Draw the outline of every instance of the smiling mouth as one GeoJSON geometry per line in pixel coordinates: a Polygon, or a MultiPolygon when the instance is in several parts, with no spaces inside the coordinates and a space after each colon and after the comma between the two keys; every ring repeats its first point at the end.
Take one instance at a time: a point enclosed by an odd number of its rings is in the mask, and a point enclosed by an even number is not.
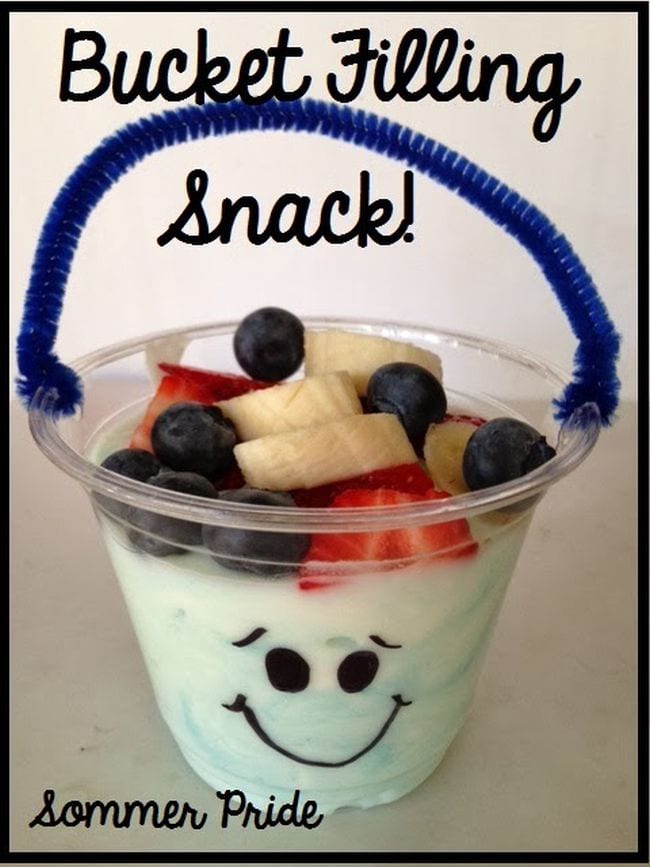
{"type": "Polygon", "coordinates": [[[409,705],[413,702],[403,700],[401,694],[391,696],[395,704],[390,714],[372,741],[364,748],[349,758],[336,762],[332,762],[317,760],[312,760],[301,757],[284,748],[273,741],[261,726],[254,711],[248,706],[246,696],[239,694],[231,705],[223,704],[222,706],[228,710],[237,713],[242,713],[251,728],[260,739],[264,743],[279,753],[299,763],[312,766],[325,767],[342,767],[355,761],[367,753],[379,743],[394,721],[401,708],[409,705]]]}

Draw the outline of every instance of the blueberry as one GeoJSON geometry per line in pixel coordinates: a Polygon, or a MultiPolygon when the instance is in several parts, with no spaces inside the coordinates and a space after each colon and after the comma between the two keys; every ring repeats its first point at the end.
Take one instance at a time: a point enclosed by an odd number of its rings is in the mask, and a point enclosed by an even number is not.
{"type": "Polygon", "coordinates": [[[161,468],[161,464],[155,456],[146,450],[125,448],[112,453],[102,462],[101,467],[121,475],[135,480],[144,482],[152,476],[157,474],[161,468]]]}
{"type": "MultiPolygon", "coordinates": [[[[185,547],[177,546],[200,546],[202,538],[201,525],[197,523],[167,516],[130,506],[127,518],[130,525],[129,538],[134,545],[144,552],[158,556],[164,556],[185,552],[185,547]]],[[[148,484],[154,487],[207,498],[217,498],[216,490],[209,480],[197,474],[189,472],[177,472],[165,470],[148,480],[148,484]]]]}
{"type": "MultiPolygon", "coordinates": [[[[152,476],[156,475],[161,468],[161,464],[155,456],[149,452],[141,449],[130,449],[126,448],[113,452],[102,462],[101,467],[123,476],[138,481],[145,482],[152,476]]],[[[107,511],[118,517],[124,517],[129,507],[120,501],[100,494],[94,494],[96,502],[107,511]]]]}
{"type": "Polygon", "coordinates": [[[179,472],[192,472],[215,480],[225,475],[234,464],[233,448],[237,441],[234,427],[217,407],[184,402],[171,405],[158,416],[152,428],[151,439],[154,452],[164,465],[179,472]]]}
{"type": "Polygon", "coordinates": [[[234,350],[237,360],[244,371],[253,378],[276,382],[286,378],[295,372],[301,365],[304,355],[304,326],[296,316],[284,309],[273,307],[265,307],[251,313],[242,320],[234,336],[234,350]]]}
{"type": "MultiPolygon", "coordinates": [[[[242,571],[268,577],[291,574],[298,567],[310,544],[309,534],[277,532],[272,532],[206,525],[203,529],[203,543],[211,552],[216,562],[230,569],[242,571]]],[[[246,488],[219,493],[219,500],[266,506],[295,506],[294,500],[289,494],[246,488]]]]}
{"type": "Polygon", "coordinates": [[[421,452],[427,429],[431,423],[442,421],[447,409],[446,395],[441,384],[433,374],[419,365],[406,362],[395,362],[380,366],[370,377],[367,390],[367,408],[369,412],[380,413],[391,413],[397,415],[416,451],[421,452]]]}
{"type": "Polygon", "coordinates": [[[503,417],[491,420],[478,427],[467,443],[463,457],[463,473],[468,487],[473,491],[504,483],[518,478],[547,462],[555,455],[555,451],[546,441],[545,437],[528,424],[515,419],[503,417]]]}

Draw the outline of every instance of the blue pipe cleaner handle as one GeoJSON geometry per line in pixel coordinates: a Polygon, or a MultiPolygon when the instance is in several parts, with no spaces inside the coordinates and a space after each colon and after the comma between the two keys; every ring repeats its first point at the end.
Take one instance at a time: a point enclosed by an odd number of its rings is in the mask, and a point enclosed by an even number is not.
{"type": "Polygon", "coordinates": [[[18,392],[27,404],[39,388],[57,389],[56,414],[72,414],[82,401],[82,386],[77,374],[58,359],[54,348],[67,280],[80,236],[95,205],[118,179],[147,156],[165,148],[191,140],[240,132],[273,130],[316,133],[352,143],[404,163],[461,196],[519,241],[538,264],[558,299],[578,341],[572,381],[554,402],[556,419],[564,421],[586,402],[597,404],[603,424],[610,424],[617,405],[620,385],[615,370],[621,341],[593,282],[568,241],[535,206],[463,156],[437,142],[385,118],[347,107],[309,99],[286,103],[274,102],[253,106],[237,101],[227,105],[211,104],[200,107],[181,107],[128,124],[107,138],[81,162],[65,182],[51,206],[41,232],[32,267],[17,348],[19,371],[18,392]]]}

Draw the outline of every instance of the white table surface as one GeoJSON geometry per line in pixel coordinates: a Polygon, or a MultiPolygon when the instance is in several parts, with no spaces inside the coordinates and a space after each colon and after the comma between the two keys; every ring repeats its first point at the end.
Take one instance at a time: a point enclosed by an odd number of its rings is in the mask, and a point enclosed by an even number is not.
{"type": "Polygon", "coordinates": [[[237,826],[222,830],[216,796],[186,765],[158,713],[130,623],[84,492],[46,460],[31,441],[22,409],[12,406],[11,705],[11,851],[25,853],[75,853],[140,853],[215,853],[215,862],[230,852],[303,852],[307,864],[311,853],[361,853],[608,852],[614,865],[617,853],[636,851],[636,483],[635,406],[623,405],[618,423],[602,435],[594,452],[570,479],[562,481],[540,505],[503,608],[468,721],[435,774],[416,791],[396,803],[367,811],[349,810],[334,814],[314,830],[285,828],[257,831],[237,826]],[[28,828],[48,787],[56,790],[57,800],[184,800],[210,816],[203,830],[157,830],[150,827],[28,828]]]}

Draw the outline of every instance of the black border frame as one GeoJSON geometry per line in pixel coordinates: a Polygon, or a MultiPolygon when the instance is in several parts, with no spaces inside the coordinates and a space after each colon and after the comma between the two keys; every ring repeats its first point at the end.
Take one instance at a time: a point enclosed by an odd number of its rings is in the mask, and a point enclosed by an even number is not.
{"type": "MultiPolygon", "coordinates": [[[[447,2],[391,2],[387,0],[370,0],[366,2],[249,2],[195,2],[110,2],[17,2],[0,2],[0,35],[4,61],[0,66],[0,82],[4,99],[5,184],[0,215],[4,226],[2,250],[9,285],[9,101],[10,55],[9,22],[11,13],[58,12],[198,12],[338,12],[346,11],[399,12],[549,12],[636,13],[638,30],[637,110],[638,126],[638,208],[637,241],[638,257],[639,365],[637,381],[640,397],[637,437],[639,480],[637,501],[639,521],[637,526],[638,554],[638,723],[637,746],[638,771],[637,786],[638,829],[637,852],[438,852],[434,853],[400,852],[240,852],[12,852],[9,847],[10,788],[9,783],[9,748],[2,755],[2,776],[6,784],[0,812],[0,863],[121,863],[127,861],[141,863],[287,863],[301,861],[316,863],[340,863],[342,859],[364,863],[442,863],[608,863],[649,863],[649,706],[648,626],[650,617],[648,582],[649,569],[648,530],[649,355],[648,302],[649,285],[648,248],[649,231],[648,210],[648,109],[649,103],[648,70],[649,2],[577,2],[573,0],[532,0],[528,2],[500,0],[451,0],[447,2]]],[[[6,731],[10,731],[9,670],[10,604],[7,596],[4,692],[6,731]]]]}

